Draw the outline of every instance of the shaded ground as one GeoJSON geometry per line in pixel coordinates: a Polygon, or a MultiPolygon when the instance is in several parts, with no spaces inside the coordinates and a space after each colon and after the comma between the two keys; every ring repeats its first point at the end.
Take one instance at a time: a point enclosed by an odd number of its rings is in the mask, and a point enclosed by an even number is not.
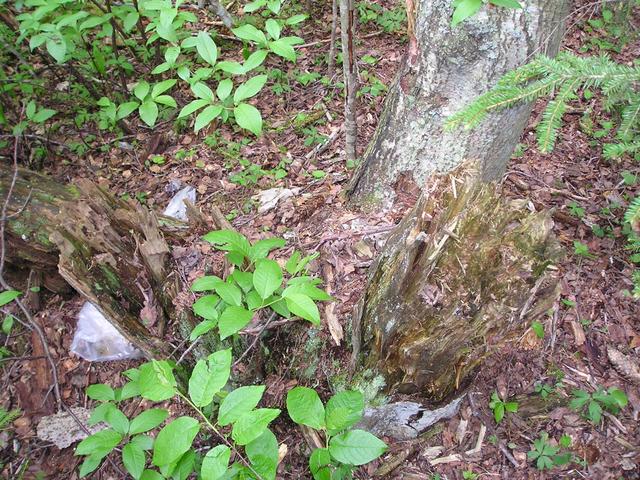
{"type": "MultiPolygon", "coordinates": [[[[619,220],[630,198],[638,194],[638,182],[625,182],[621,172],[640,175],[640,168],[630,159],[610,165],[601,158],[599,144],[584,115],[588,105],[577,102],[553,155],[539,156],[532,131],[528,130],[504,180],[505,196],[527,199],[535,210],[555,208],[556,233],[568,252],[560,268],[563,274],[563,299],[543,322],[545,335],[541,341],[530,328],[518,343],[493,356],[483,368],[459,415],[419,441],[393,444],[382,465],[407,452],[406,458],[384,478],[428,479],[437,474],[449,479],[461,479],[465,470],[486,477],[519,478],[640,478],[640,428],[640,390],[614,369],[606,354],[609,345],[636,359],[640,344],[639,305],[622,292],[630,288],[630,267],[619,220]],[[596,427],[564,405],[540,410],[534,415],[508,415],[496,429],[488,403],[494,389],[504,397],[519,397],[522,407],[537,400],[536,383],[549,385],[554,404],[566,404],[572,390],[616,386],[625,390],[630,403],[617,418],[608,416],[596,427]],[[556,441],[565,433],[571,437],[570,449],[584,464],[575,463],[540,474],[525,457],[542,430],[556,441]],[[587,245],[594,259],[573,254],[576,239],[587,245]],[[464,454],[475,447],[483,424],[487,430],[478,453],[464,454]],[[437,464],[432,460],[457,454],[464,455],[458,461],[437,464]],[[599,225],[605,236],[596,236],[593,225],[599,225]]],[[[343,123],[339,76],[323,83],[320,78],[326,71],[321,59],[326,53],[330,10],[315,11],[301,33],[307,42],[295,67],[269,66],[290,69],[290,78],[274,76],[269,83],[270,93],[260,96],[260,107],[271,128],[256,142],[241,146],[230,128],[224,126],[203,135],[173,131],[169,124],[110,145],[109,151],[91,150],[79,157],[59,155],[51,166],[62,181],[89,176],[118,194],[125,194],[162,210],[178,183],[192,185],[198,190],[198,205],[207,216],[213,203],[222,209],[236,227],[252,239],[269,234],[284,235],[290,247],[322,254],[314,267],[338,302],[324,310],[322,331],[286,325],[270,332],[265,343],[277,352],[260,372],[267,387],[265,404],[282,407],[285,391],[300,382],[328,393],[335,380],[332,376],[349,357],[349,317],[363,290],[369,264],[389,230],[415,198],[407,191],[394,211],[383,214],[359,212],[345,207],[344,191],[351,172],[344,164],[339,133],[320,155],[306,155],[337,131],[343,123]],[[301,188],[298,193],[265,214],[258,214],[253,194],[271,187],[301,188]],[[302,373],[291,367],[301,364],[309,366],[302,373]],[[277,180],[279,169],[288,174],[277,180]]],[[[71,449],[60,450],[37,439],[34,430],[40,416],[55,412],[46,363],[32,334],[17,329],[4,342],[18,360],[3,360],[2,406],[21,409],[24,413],[2,437],[3,478],[18,478],[18,471],[27,471],[26,479],[44,471],[48,478],[74,478],[78,462],[71,449]]],[[[38,314],[58,368],[63,399],[68,405],[91,406],[83,390],[93,382],[122,383],[121,372],[135,362],[90,364],[68,354],[81,299],[55,296],[44,298],[44,307],[38,314]]],[[[362,147],[372,135],[384,98],[374,77],[389,85],[403,53],[403,36],[382,31],[395,17],[378,18],[362,25],[361,53],[368,55],[361,63],[361,77],[369,91],[362,96],[359,122],[362,147]]],[[[306,461],[308,450],[301,434],[282,418],[274,427],[277,438],[289,448],[277,478],[307,478],[306,461]]],[[[216,268],[218,257],[197,238],[204,230],[174,250],[175,261],[188,281],[216,268]]],[[[565,45],[573,51],[595,44],[593,38],[609,41],[603,31],[587,32],[586,21],[593,12],[591,1],[578,4],[565,45]]],[[[638,58],[640,43],[629,43],[613,56],[624,62],[638,58]]],[[[112,466],[106,463],[92,478],[123,478],[112,466]]],[[[263,360],[259,350],[238,366],[239,372],[263,360]]],[[[379,465],[373,463],[358,473],[358,478],[371,478],[379,465]]],[[[144,402],[133,402],[126,413],[135,414],[145,407],[144,402]]],[[[532,116],[532,126],[540,113],[538,108],[532,116]]],[[[371,6],[360,13],[373,16],[371,6]]]]}

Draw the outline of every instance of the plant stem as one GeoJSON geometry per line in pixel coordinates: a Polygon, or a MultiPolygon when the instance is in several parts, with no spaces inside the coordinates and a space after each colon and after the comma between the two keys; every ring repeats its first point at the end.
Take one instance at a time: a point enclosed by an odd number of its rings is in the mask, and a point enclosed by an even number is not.
{"type": "Polygon", "coordinates": [[[215,426],[201,410],[194,404],[191,401],[187,396],[178,390],[176,390],[179,397],[183,399],[193,410],[195,410],[209,428],[232,450],[233,450],[244,465],[255,475],[258,480],[263,480],[261,476],[254,470],[250,464],[240,453],[235,447],[215,426]]]}

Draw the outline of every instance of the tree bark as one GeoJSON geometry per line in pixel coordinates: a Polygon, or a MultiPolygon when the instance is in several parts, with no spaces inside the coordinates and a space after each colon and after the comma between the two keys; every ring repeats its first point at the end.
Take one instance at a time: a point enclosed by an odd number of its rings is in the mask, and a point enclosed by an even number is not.
{"type": "Polygon", "coordinates": [[[343,58],[344,87],[345,99],[345,119],[344,123],[345,133],[345,148],[346,160],[353,162],[357,156],[357,145],[356,98],[358,86],[357,83],[357,67],[354,38],[355,24],[355,10],[353,0],[339,0],[341,33],[341,39],[343,58]]]}
{"type": "MultiPolygon", "coordinates": [[[[172,271],[165,234],[175,234],[186,227],[185,223],[157,215],[135,202],[118,199],[86,179],[73,186],[64,186],[43,175],[22,169],[18,173],[14,194],[9,200],[7,226],[7,262],[20,268],[28,267],[44,272],[46,286],[56,290],[66,282],[95,305],[108,320],[132,343],[142,350],[150,358],[170,358],[170,346],[162,340],[167,321],[186,338],[196,322],[189,310],[176,311],[174,302],[182,287],[179,276],[172,271]]],[[[5,164],[0,164],[0,198],[4,198],[14,173],[5,164]]]]}
{"type": "Polygon", "coordinates": [[[377,131],[351,184],[352,199],[360,203],[390,203],[394,196],[393,185],[406,173],[421,187],[432,173],[449,171],[465,160],[476,160],[482,165],[481,174],[485,180],[497,179],[504,173],[506,165],[530,115],[531,107],[527,105],[493,114],[480,127],[470,131],[447,132],[442,129],[446,118],[492,87],[506,73],[523,64],[536,53],[556,55],[562,36],[569,1],[565,0],[527,0],[522,11],[485,5],[477,15],[454,28],[450,26],[452,9],[450,0],[423,0],[418,3],[416,13],[408,9],[409,45],[405,60],[387,98],[377,131]]]}
{"type": "Polygon", "coordinates": [[[500,198],[500,188],[494,183],[485,183],[478,180],[479,167],[462,166],[450,174],[437,177],[410,213],[391,234],[383,251],[371,268],[368,286],[362,301],[362,316],[354,319],[353,331],[354,361],[356,366],[372,369],[385,377],[389,393],[417,394],[437,404],[459,393],[469,384],[476,369],[489,354],[517,337],[529,323],[550,308],[558,295],[558,280],[554,263],[559,259],[561,250],[551,231],[553,223],[548,212],[531,213],[522,201],[507,201],[500,198]]]}

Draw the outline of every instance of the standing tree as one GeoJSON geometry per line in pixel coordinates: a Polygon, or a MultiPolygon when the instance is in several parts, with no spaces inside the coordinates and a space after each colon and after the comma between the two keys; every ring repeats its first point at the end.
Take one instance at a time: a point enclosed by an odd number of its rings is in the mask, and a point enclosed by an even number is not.
{"type": "Polygon", "coordinates": [[[522,9],[502,8],[487,4],[473,17],[454,27],[451,20],[452,0],[425,0],[420,2],[408,2],[409,7],[409,47],[403,64],[386,100],[386,104],[374,137],[353,180],[351,188],[352,198],[358,202],[389,201],[394,197],[393,187],[403,174],[408,174],[421,187],[432,173],[451,170],[467,159],[477,160],[482,166],[482,176],[486,179],[499,179],[530,115],[531,105],[524,105],[491,115],[479,128],[467,132],[443,130],[446,119],[495,85],[504,74],[523,64],[535,54],[553,55],[558,52],[569,2],[565,0],[524,0],[522,9]]]}

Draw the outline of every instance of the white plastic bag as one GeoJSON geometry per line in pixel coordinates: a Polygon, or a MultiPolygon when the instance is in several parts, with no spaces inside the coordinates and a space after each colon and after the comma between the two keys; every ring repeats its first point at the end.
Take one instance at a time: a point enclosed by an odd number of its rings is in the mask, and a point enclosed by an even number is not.
{"type": "Polygon", "coordinates": [[[195,203],[196,199],[196,189],[190,186],[187,186],[178,191],[172,198],[163,213],[167,216],[175,218],[179,220],[186,221],[188,220],[186,206],[184,202],[185,199],[190,201],[191,203],[195,203]]]}
{"type": "Polygon", "coordinates": [[[127,341],[99,311],[92,303],[86,302],[79,313],[77,327],[70,349],[75,354],[88,361],[105,361],[138,358],[143,356],[142,352],[134,347],[131,343],[127,341]]]}

